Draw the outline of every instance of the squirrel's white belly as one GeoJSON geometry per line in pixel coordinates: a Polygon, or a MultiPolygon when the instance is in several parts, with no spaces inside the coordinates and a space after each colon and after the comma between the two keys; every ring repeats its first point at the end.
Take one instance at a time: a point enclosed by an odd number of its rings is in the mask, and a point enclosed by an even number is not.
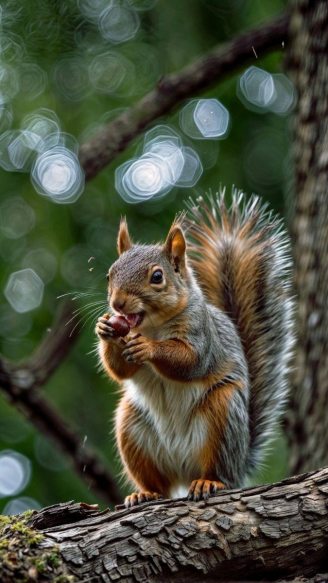
{"type": "Polygon", "coordinates": [[[137,441],[163,472],[174,477],[174,487],[171,494],[174,497],[183,495],[181,488],[190,486],[191,480],[200,478],[200,468],[199,463],[202,450],[205,446],[207,437],[206,424],[200,415],[195,415],[194,410],[195,406],[202,398],[204,394],[204,388],[196,385],[192,386],[184,386],[180,383],[160,378],[150,370],[145,368],[137,373],[134,378],[123,382],[127,398],[143,412],[144,421],[135,426],[133,437],[137,441]]]}

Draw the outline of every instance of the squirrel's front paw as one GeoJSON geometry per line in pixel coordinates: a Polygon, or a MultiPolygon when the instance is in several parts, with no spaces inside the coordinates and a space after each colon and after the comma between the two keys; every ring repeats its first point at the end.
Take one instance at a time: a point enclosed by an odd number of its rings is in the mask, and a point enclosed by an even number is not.
{"type": "Polygon", "coordinates": [[[141,335],[137,335],[125,344],[126,346],[122,353],[127,362],[133,362],[139,364],[152,359],[154,354],[154,345],[153,341],[141,335]]]}
{"type": "Polygon", "coordinates": [[[108,317],[108,314],[105,314],[105,315],[99,318],[96,325],[95,331],[99,338],[106,340],[113,340],[121,342],[122,338],[118,336],[117,331],[110,325],[108,317]]]}

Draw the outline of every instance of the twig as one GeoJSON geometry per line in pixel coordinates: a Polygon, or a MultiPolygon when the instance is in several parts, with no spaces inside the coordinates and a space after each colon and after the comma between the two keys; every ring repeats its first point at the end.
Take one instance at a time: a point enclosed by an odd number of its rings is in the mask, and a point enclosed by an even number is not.
{"type": "Polygon", "coordinates": [[[29,419],[41,433],[53,440],[61,451],[68,456],[77,472],[95,492],[107,502],[117,504],[123,499],[114,480],[95,452],[85,446],[81,437],[72,430],[51,405],[41,394],[38,388],[48,380],[52,372],[57,368],[71,348],[78,334],[69,335],[69,330],[63,326],[67,320],[68,309],[66,305],[52,330],[40,345],[30,359],[19,365],[11,364],[0,357],[0,388],[23,415],[29,419]]]}
{"type": "Polygon", "coordinates": [[[146,95],[127,111],[123,113],[99,131],[96,136],[81,146],[80,151],[80,159],[85,171],[87,180],[93,178],[121,152],[127,148],[131,141],[155,120],[169,112],[183,100],[204,90],[254,59],[254,50],[260,57],[276,48],[280,50],[288,35],[288,13],[267,24],[242,34],[224,45],[220,45],[204,56],[187,66],[179,72],[162,78],[154,89],[146,95]]]}

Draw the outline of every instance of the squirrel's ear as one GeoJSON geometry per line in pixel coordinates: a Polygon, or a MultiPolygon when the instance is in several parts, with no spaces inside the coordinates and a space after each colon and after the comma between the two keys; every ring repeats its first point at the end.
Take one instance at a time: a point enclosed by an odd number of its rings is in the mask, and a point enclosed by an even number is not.
{"type": "Polygon", "coordinates": [[[129,234],[127,222],[125,217],[122,217],[120,223],[120,224],[117,241],[117,246],[118,254],[120,255],[131,248],[133,244],[129,234]]]}
{"type": "Polygon", "coordinates": [[[164,245],[165,251],[174,267],[176,272],[180,271],[180,267],[184,267],[185,259],[186,243],[184,235],[182,230],[179,225],[173,224],[169,232],[164,245]]]}

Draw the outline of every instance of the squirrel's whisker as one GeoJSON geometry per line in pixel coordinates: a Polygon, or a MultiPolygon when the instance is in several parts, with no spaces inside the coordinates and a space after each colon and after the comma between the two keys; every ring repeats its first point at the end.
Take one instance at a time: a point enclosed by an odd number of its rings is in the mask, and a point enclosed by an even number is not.
{"type": "Polygon", "coordinates": [[[72,313],[75,314],[88,309],[89,308],[97,305],[98,306],[103,306],[101,307],[107,306],[108,308],[107,302],[106,304],[104,300],[98,300],[100,301],[90,302],[85,305],[75,309],[72,313]]]}
{"type": "Polygon", "coordinates": [[[89,314],[85,320],[82,326],[83,329],[88,322],[94,319],[96,321],[100,316],[103,312],[103,309],[99,310],[98,308],[94,310],[89,314]]]}
{"type": "MultiPolygon", "coordinates": [[[[95,310],[100,312],[101,313],[108,308],[108,304],[102,301],[100,302],[95,302],[86,306],[81,307],[74,311],[72,316],[65,324],[65,326],[69,325],[72,321],[74,321],[77,317],[81,315],[81,312],[88,310],[92,305],[96,304],[95,310]]],[[[86,315],[84,313],[79,321],[83,321],[83,317],[86,315]]]]}
{"type": "MultiPolygon", "coordinates": [[[[62,294],[56,297],[58,298],[55,299],[61,299],[61,298],[69,296],[69,295],[76,296],[76,298],[84,297],[85,296],[89,296],[93,297],[96,295],[102,295],[105,293],[103,292],[89,290],[91,291],[73,291],[62,294]]],[[[74,297],[73,300],[75,299],[74,297]]]]}

